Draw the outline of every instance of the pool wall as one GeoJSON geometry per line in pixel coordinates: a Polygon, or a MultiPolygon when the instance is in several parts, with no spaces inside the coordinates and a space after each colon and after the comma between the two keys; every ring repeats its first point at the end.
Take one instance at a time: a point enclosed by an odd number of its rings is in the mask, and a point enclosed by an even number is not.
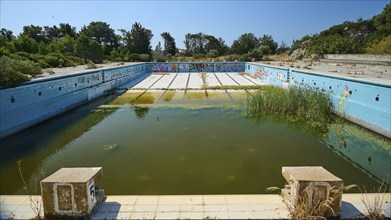
{"type": "Polygon", "coordinates": [[[388,137],[391,137],[391,85],[362,81],[349,78],[332,76],[319,73],[304,71],[281,68],[253,63],[246,63],[246,71],[260,79],[264,82],[273,85],[286,88],[290,86],[297,86],[321,90],[329,94],[333,104],[335,113],[342,116],[355,123],[388,137]]]}
{"type": "Polygon", "coordinates": [[[132,82],[136,83],[138,79],[142,79],[142,75],[147,75],[152,71],[147,64],[144,63],[86,72],[32,81],[14,88],[0,89],[0,138],[6,137],[38,123],[86,103],[108,93],[114,89],[126,83],[132,82]]]}
{"type": "Polygon", "coordinates": [[[0,90],[0,139],[10,135],[97,98],[124,84],[131,83],[126,86],[137,83],[142,77],[152,72],[246,72],[252,74],[265,83],[284,88],[291,86],[297,86],[318,89],[329,93],[335,108],[336,113],[362,126],[391,138],[391,85],[367,82],[343,77],[337,77],[318,73],[295,70],[254,63],[234,62],[172,62],[170,63],[145,63],[93,71],[33,81],[17,87],[0,90]]]}
{"type": "Polygon", "coordinates": [[[153,72],[243,72],[245,67],[245,62],[169,62],[165,63],[147,63],[153,72]]]}

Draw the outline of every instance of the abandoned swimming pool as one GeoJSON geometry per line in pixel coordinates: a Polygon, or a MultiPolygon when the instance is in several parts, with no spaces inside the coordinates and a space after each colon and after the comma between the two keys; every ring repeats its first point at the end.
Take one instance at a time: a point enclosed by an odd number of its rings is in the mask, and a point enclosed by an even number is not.
{"type": "Polygon", "coordinates": [[[102,166],[106,176],[99,182],[108,194],[229,194],[266,193],[265,188],[271,186],[280,186],[284,181],[280,174],[281,166],[310,165],[322,166],[343,179],[346,184],[357,184],[370,189],[375,186],[390,173],[389,162],[391,158],[390,140],[374,134],[347,122],[342,125],[333,125],[327,133],[316,135],[303,126],[287,122],[282,119],[268,118],[258,119],[249,117],[240,110],[240,102],[247,96],[247,92],[208,93],[202,92],[179,92],[161,91],[147,92],[134,90],[117,97],[114,95],[105,97],[15,135],[1,141],[0,194],[25,194],[16,161],[22,159],[21,169],[24,177],[28,182],[30,193],[39,194],[39,181],[62,167],[102,166]]]}

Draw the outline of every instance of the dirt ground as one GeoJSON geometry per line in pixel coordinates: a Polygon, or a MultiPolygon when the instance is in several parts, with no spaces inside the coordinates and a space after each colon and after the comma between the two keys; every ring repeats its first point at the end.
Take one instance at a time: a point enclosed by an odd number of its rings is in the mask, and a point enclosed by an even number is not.
{"type": "Polygon", "coordinates": [[[348,77],[366,81],[381,83],[386,84],[391,84],[391,66],[381,65],[356,64],[340,63],[329,63],[309,61],[283,62],[281,61],[271,61],[267,62],[259,62],[259,63],[276,66],[293,69],[294,70],[306,71],[326,74],[345,77],[348,77]]]}
{"type": "MultiPolygon", "coordinates": [[[[266,61],[264,62],[259,62],[259,63],[298,70],[313,72],[345,77],[349,77],[361,80],[386,84],[391,84],[391,70],[390,66],[382,65],[353,64],[341,63],[329,63],[309,61],[284,62],[282,61],[266,61]]],[[[131,62],[119,63],[115,62],[115,63],[98,64],[98,69],[87,69],[87,65],[81,65],[73,67],[57,68],[50,68],[55,74],[51,74],[45,71],[45,73],[33,79],[38,79],[50,77],[61,76],[78,73],[114,67],[119,67],[124,65],[137,64],[131,62]]]]}

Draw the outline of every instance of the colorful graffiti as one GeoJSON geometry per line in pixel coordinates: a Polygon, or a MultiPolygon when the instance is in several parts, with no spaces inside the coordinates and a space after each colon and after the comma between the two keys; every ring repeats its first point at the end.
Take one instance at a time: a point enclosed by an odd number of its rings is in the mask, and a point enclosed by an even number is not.
{"type": "Polygon", "coordinates": [[[254,77],[255,76],[263,80],[268,76],[269,76],[269,73],[265,71],[265,69],[264,68],[260,66],[256,66],[255,69],[254,77]]]}
{"type": "Polygon", "coordinates": [[[341,93],[339,98],[338,99],[338,112],[341,112],[341,114],[344,110],[344,105],[345,101],[349,99],[350,98],[350,94],[348,85],[345,85],[344,89],[341,93]]]}
{"type": "Polygon", "coordinates": [[[177,64],[175,63],[153,63],[152,65],[151,63],[152,71],[155,72],[176,72],[177,70],[177,64]]]}
{"type": "Polygon", "coordinates": [[[216,63],[215,68],[216,68],[216,72],[240,72],[245,71],[245,64],[243,63],[216,63]]]}
{"type": "Polygon", "coordinates": [[[189,64],[188,69],[188,71],[193,72],[193,71],[200,72],[212,72],[214,71],[214,67],[213,63],[189,63],[188,66],[189,64]]]}
{"type": "Polygon", "coordinates": [[[240,72],[245,71],[245,63],[150,63],[149,65],[149,69],[153,72],[240,72]]]}

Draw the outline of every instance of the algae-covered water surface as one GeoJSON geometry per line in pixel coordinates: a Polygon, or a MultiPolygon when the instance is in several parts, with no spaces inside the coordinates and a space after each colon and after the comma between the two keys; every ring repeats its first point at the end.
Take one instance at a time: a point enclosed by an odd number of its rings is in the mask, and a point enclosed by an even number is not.
{"type": "Polygon", "coordinates": [[[39,181],[62,167],[103,167],[104,175],[98,183],[108,195],[117,194],[229,194],[266,193],[265,188],[271,186],[283,186],[285,182],[281,174],[281,166],[322,166],[344,180],[345,184],[356,184],[371,188],[379,184],[379,179],[383,179],[390,171],[389,164],[391,156],[389,140],[359,129],[361,133],[355,134],[353,126],[348,123],[342,128],[338,125],[331,126],[328,133],[316,135],[299,126],[270,118],[254,119],[241,112],[239,99],[245,98],[246,94],[232,93],[202,93],[198,94],[182,93],[134,93],[125,94],[116,98],[107,97],[34,127],[1,141],[0,184],[1,194],[25,194],[16,161],[22,160],[22,172],[29,185],[29,191],[34,194],[39,192],[39,181]]]}

